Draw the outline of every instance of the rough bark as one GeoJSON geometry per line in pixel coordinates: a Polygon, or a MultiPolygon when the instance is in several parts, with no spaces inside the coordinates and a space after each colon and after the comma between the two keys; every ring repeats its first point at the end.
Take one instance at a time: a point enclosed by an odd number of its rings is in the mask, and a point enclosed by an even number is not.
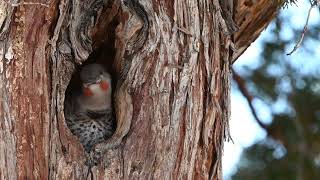
{"type": "Polygon", "coordinates": [[[19,3],[14,0],[10,2],[0,0],[0,173],[0,179],[86,179],[88,168],[84,165],[85,157],[81,145],[68,129],[64,121],[63,110],[64,95],[73,74],[81,63],[96,61],[105,64],[116,80],[115,105],[118,124],[116,133],[108,143],[109,149],[103,163],[92,170],[93,179],[221,179],[221,158],[224,140],[228,135],[230,65],[242,53],[267,25],[275,15],[277,8],[276,4],[267,0],[252,1],[248,0],[230,1],[209,0],[123,1],[106,1],[54,0],[41,3],[19,3]],[[140,12],[132,2],[141,4],[147,15],[147,20],[140,12]],[[240,29],[234,34],[237,27],[231,19],[234,19],[240,29]]]}

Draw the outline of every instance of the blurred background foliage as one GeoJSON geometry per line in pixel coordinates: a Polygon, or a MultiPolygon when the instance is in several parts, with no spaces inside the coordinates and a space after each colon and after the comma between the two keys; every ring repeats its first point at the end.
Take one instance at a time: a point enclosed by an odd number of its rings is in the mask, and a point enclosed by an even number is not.
{"type": "MultiPolygon", "coordinates": [[[[286,9],[281,10],[278,16],[268,27],[268,34],[263,39],[259,41],[261,49],[258,60],[255,64],[241,65],[237,66],[237,61],[234,66],[234,71],[242,78],[249,93],[253,98],[253,105],[266,127],[262,128],[266,133],[265,137],[243,151],[235,173],[231,178],[235,180],[248,180],[252,179],[267,180],[287,180],[285,179],[293,180],[297,179],[310,180],[320,179],[320,40],[320,19],[317,20],[310,24],[301,47],[290,56],[285,55],[292,50],[295,43],[300,37],[304,24],[297,26],[295,20],[288,15],[286,9]],[[266,109],[271,116],[269,121],[259,113],[259,108],[266,109]],[[260,103],[264,106],[255,106],[260,103]]],[[[234,81],[233,83],[234,89],[240,90],[238,84],[234,81]]],[[[310,5],[309,0],[304,2],[308,8],[310,5]]],[[[303,12],[304,20],[307,16],[307,12],[303,12]]],[[[300,6],[291,4],[287,8],[291,8],[290,6],[300,6]]],[[[320,11],[317,7],[312,11],[320,11]]]]}

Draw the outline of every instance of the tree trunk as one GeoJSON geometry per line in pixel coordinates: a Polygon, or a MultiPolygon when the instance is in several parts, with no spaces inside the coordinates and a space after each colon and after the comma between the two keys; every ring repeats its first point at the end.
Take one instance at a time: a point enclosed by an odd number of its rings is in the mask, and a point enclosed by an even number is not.
{"type": "Polygon", "coordinates": [[[253,1],[247,0],[232,1],[216,0],[200,0],[186,1],[182,0],[150,1],[125,0],[121,1],[82,0],[52,0],[48,2],[21,2],[0,0],[0,151],[0,179],[87,179],[88,169],[84,164],[85,158],[82,146],[70,132],[65,123],[63,110],[65,92],[73,75],[82,63],[98,62],[104,64],[113,75],[115,84],[114,103],[117,119],[117,130],[106,146],[107,151],[103,163],[94,168],[88,178],[99,179],[222,179],[221,160],[224,139],[228,137],[228,131],[230,83],[230,65],[258,36],[275,15],[278,8],[274,1],[264,0],[253,1]]]}

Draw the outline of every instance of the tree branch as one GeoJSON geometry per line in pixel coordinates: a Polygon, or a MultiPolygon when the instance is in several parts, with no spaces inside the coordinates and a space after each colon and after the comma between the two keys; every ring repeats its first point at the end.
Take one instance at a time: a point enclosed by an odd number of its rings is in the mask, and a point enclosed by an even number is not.
{"type": "Polygon", "coordinates": [[[303,41],[305,35],[308,29],[307,30],[310,17],[311,11],[314,7],[315,7],[319,5],[320,0],[313,0],[315,1],[311,2],[311,5],[309,9],[308,14],[305,25],[304,26],[303,30],[299,39],[296,43],[296,44],[291,52],[287,53],[287,55],[290,55],[298,49],[301,45],[303,41]]]}
{"type": "Polygon", "coordinates": [[[265,130],[268,131],[268,126],[263,123],[258,116],[256,111],[253,106],[252,101],[253,101],[253,97],[249,92],[245,84],[245,80],[238,74],[232,69],[233,78],[237,84],[240,91],[246,99],[250,108],[251,112],[259,126],[265,130]]]}

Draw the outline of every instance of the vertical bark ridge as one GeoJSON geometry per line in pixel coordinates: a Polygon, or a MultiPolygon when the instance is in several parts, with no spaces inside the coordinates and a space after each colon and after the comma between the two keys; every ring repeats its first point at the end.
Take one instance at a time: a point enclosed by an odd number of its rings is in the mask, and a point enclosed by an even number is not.
{"type": "Polygon", "coordinates": [[[221,177],[221,150],[228,118],[229,107],[228,105],[229,91],[222,91],[223,86],[229,87],[229,49],[228,43],[231,39],[221,32],[219,11],[212,15],[208,9],[219,9],[219,2],[214,3],[210,1],[182,1],[176,0],[173,4],[174,18],[168,17],[164,10],[172,8],[170,3],[163,3],[158,6],[148,6],[147,12],[157,12],[154,16],[150,14],[150,29],[156,32],[151,33],[146,46],[132,60],[132,65],[128,73],[128,79],[134,92],[132,96],[143,97],[140,101],[141,109],[134,112],[131,129],[130,138],[126,139],[124,146],[131,148],[125,149],[124,158],[126,162],[124,173],[126,178],[163,178],[167,179],[198,178],[221,177]],[[146,144],[153,144],[151,149],[144,146],[146,144]],[[148,173],[151,167],[155,167],[152,174],[148,173]],[[200,23],[200,16],[207,17],[200,23]],[[219,39],[219,34],[224,37],[219,39]],[[225,51],[220,52],[221,48],[225,51]],[[203,141],[202,145],[199,140],[203,141]]]}

